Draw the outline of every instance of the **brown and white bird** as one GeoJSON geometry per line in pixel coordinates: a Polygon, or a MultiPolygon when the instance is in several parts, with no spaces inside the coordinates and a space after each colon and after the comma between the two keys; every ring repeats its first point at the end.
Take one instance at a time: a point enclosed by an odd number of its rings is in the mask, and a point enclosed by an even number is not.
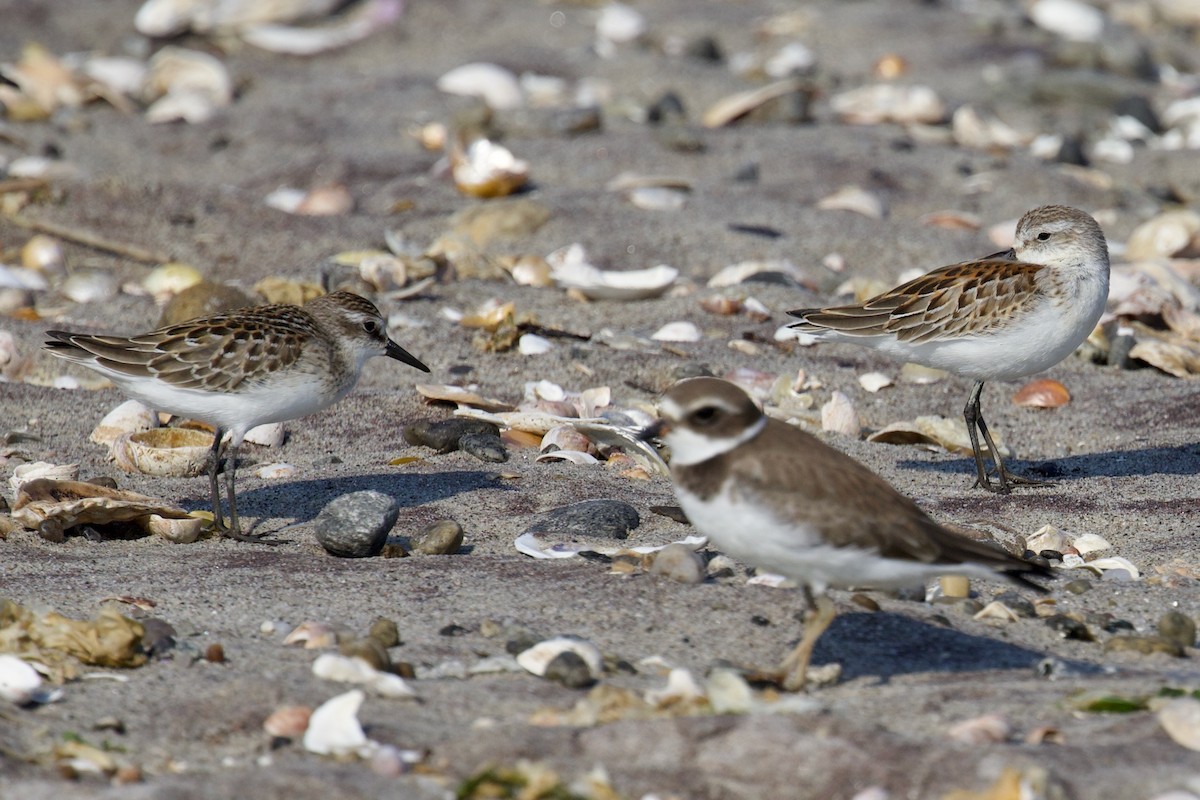
{"type": "Polygon", "coordinates": [[[787,313],[802,320],[789,326],[821,341],[863,345],[899,359],[945,370],[975,381],[964,412],[976,464],[976,485],[994,492],[1009,493],[1013,484],[1041,484],[1006,470],[979,408],[984,381],[1017,379],[1045,370],[1063,360],[1089,336],[1104,311],[1109,285],[1109,259],[1104,233],[1092,216],[1073,208],[1051,204],[1028,211],[1018,222],[1013,249],[983,259],[942,267],[857,305],[792,310],[787,313]],[[989,478],[977,435],[982,434],[996,467],[997,483],[989,478]]]}
{"type": "Polygon", "coordinates": [[[215,525],[226,537],[257,542],[261,537],[242,534],[236,505],[235,478],[237,453],[247,431],[258,425],[294,419],[324,409],[344,397],[355,386],[365,362],[373,356],[388,356],[428,373],[428,367],[388,337],[386,323],[373,303],[351,292],[336,292],[313,299],[303,306],[284,304],[251,307],[171,325],[130,337],[91,335],[51,330],[45,346],[53,355],[90,368],[111,380],[127,394],[154,409],[207,422],[216,428],[211,458],[210,489],[215,525]],[[225,469],[230,525],[226,528],[222,514],[217,475],[220,468],[219,451],[224,434],[229,433],[225,469]]]}
{"type": "Polygon", "coordinates": [[[978,579],[1002,578],[1044,592],[1026,575],[1048,575],[1048,569],[1012,556],[998,548],[951,532],[927,516],[919,507],[861,464],[792,425],[766,417],[750,397],[733,383],[701,376],[676,383],[659,401],[660,420],[645,432],[670,446],[670,472],[677,497],[690,523],[719,549],[749,565],[789,577],[802,585],[808,607],[803,638],[781,667],[785,689],[802,689],[813,648],[837,613],[824,591],[829,587],[898,588],[921,584],[942,575],[960,575],[978,579]]]}

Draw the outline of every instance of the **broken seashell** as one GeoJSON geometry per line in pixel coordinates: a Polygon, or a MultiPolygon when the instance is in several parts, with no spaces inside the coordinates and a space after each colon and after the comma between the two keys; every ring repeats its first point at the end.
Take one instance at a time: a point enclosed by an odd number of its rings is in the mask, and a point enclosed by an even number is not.
{"type": "Polygon", "coordinates": [[[98,270],[85,270],[72,273],[58,288],[64,296],[77,303],[92,303],[108,300],[116,296],[119,290],[118,282],[111,273],[98,270]]]}
{"type": "Polygon", "coordinates": [[[257,477],[265,479],[280,479],[293,477],[298,473],[298,469],[294,465],[287,463],[274,463],[257,466],[252,473],[257,477]]]}
{"type": "Polygon", "coordinates": [[[702,701],[706,701],[706,694],[689,670],[682,668],[672,668],[667,676],[667,682],[665,688],[647,690],[644,696],[647,703],[658,708],[665,708],[671,706],[702,701]]]}
{"type": "Polygon", "coordinates": [[[876,84],[859,87],[834,96],[831,101],[832,108],[844,121],[853,124],[877,124],[892,122],[901,124],[922,123],[931,124],[941,122],[945,115],[945,105],[933,89],[927,86],[904,86],[893,84],[876,84]]]}
{"type": "MultiPolygon", "coordinates": [[[[949,419],[934,415],[916,417],[916,420],[892,423],[867,437],[867,441],[904,445],[917,445],[943,449],[947,451],[968,455],[973,453],[965,422],[961,419],[949,419]]],[[[1002,457],[1007,457],[1012,454],[999,438],[999,434],[993,430],[993,437],[996,441],[1002,457]]],[[[982,453],[990,452],[985,442],[980,442],[982,453]]]]}
{"type": "Polygon", "coordinates": [[[539,448],[543,453],[548,452],[553,448],[560,450],[570,450],[584,452],[594,449],[590,440],[573,426],[568,424],[556,426],[545,433],[540,442],[539,448]]]}
{"type": "Polygon", "coordinates": [[[981,221],[976,215],[952,210],[929,212],[917,221],[923,225],[951,230],[976,231],[981,227],[981,221]]]}
{"type": "Polygon", "coordinates": [[[775,99],[804,90],[806,86],[805,80],[791,77],[754,89],[735,93],[722,98],[706,109],[701,118],[704,126],[710,128],[724,127],[735,122],[760,107],[775,99]]]}
{"type": "Polygon", "coordinates": [[[524,104],[519,81],[514,73],[494,63],[476,62],[462,65],[452,69],[437,79],[436,86],[441,92],[462,96],[479,97],[492,109],[501,110],[517,108],[524,104]]]}
{"type": "Polygon", "coordinates": [[[285,429],[281,422],[263,424],[250,429],[244,436],[244,441],[257,445],[268,447],[277,447],[283,444],[285,437],[285,429]]]}
{"type": "Polygon", "coordinates": [[[154,428],[144,431],[123,433],[111,443],[111,455],[118,466],[127,471],[160,476],[193,477],[206,473],[213,442],[213,434],[206,431],[182,428],[154,428]]]}
{"type": "Polygon", "coordinates": [[[1069,41],[1082,42],[1095,42],[1099,40],[1104,31],[1105,19],[1103,12],[1081,0],[1036,0],[1030,6],[1027,12],[1031,21],[1039,27],[1069,41]]]}
{"type": "Polygon", "coordinates": [[[20,706],[57,700],[62,694],[61,690],[42,690],[42,678],[36,669],[23,659],[12,654],[0,654],[0,700],[4,700],[20,706]]]}
{"type": "Polygon", "coordinates": [[[548,352],[554,348],[554,344],[547,338],[531,333],[526,333],[521,335],[518,341],[518,351],[524,355],[540,355],[548,352]]]}
{"type": "Polygon", "coordinates": [[[1200,343],[1193,345],[1185,341],[1171,342],[1155,339],[1138,339],[1129,352],[1129,358],[1143,361],[1162,371],[1180,378],[1190,378],[1200,375],[1200,343]]]}
{"type": "Polygon", "coordinates": [[[871,393],[876,393],[882,389],[893,385],[893,381],[890,377],[883,373],[877,372],[870,372],[859,376],[858,380],[863,389],[871,393]]]}
{"type": "Polygon", "coordinates": [[[164,303],[173,296],[201,282],[204,278],[203,274],[195,267],[187,264],[170,262],[158,266],[145,276],[141,282],[142,287],[154,297],[157,302],[164,303]]]}
{"type": "Polygon", "coordinates": [[[341,4],[341,0],[272,0],[268,3],[257,0],[225,0],[218,2],[203,0],[146,0],[135,15],[134,26],[139,33],[149,37],[169,37],[188,32],[233,31],[255,24],[291,22],[306,18],[328,14],[341,4]]]}
{"type": "Polygon", "coordinates": [[[693,342],[700,341],[703,337],[698,327],[693,323],[685,321],[669,322],[651,336],[652,340],[672,342],[693,342]]]}
{"type": "Polygon", "coordinates": [[[1141,574],[1137,567],[1124,557],[1114,556],[1084,562],[1079,556],[1064,556],[1063,568],[1084,568],[1089,569],[1101,576],[1110,571],[1117,571],[1127,573],[1129,579],[1137,580],[1141,574]]]}
{"type": "Polygon", "coordinates": [[[476,139],[464,151],[457,147],[452,150],[450,158],[452,177],[459,190],[472,197],[491,198],[509,195],[528,182],[529,164],[515,157],[507,148],[485,139],[476,139]]]}
{"type": "Polygon", "coordinates": [[[150,61],[143,93],[152,103],[144,114],[148,122],[157,123],[180,120],[192,123],[204,122],[211,118],[216,110],[233,103],[233,82],[224,65],[210,54],[174,46],[167,46],[158,51],[150,61]]]}
{"type": "Polygon", "coordinates": [[[740,284],[761,273],[778,273],[791,279],[800,284],[810,284],[808,277],[797,265],[787,260],[754,260],[742,262],[724,267],[707,282],[708,288],[721,288],[740,284]]]}
{"type": "Polygon", "coordinates": [[[536,457],[535,461],[540,463],[542,462],[565,461],[578,465],[591,465],[600,463],[596,457],[586,452],[571,450],[559,449],[553,451],[541,453],[536,457]]]}
{"type": "Polygon", "coordinates": [[[448,385],[418,384],[413,388],[427,400],[454,403],[460,407],[470,407],[479,409],[486,412],[514,411],[515,405],[496,399],[484,397],[477,392],[463,387],[448,385]]]}
{"type": "Polygon", "coordinates": [[[622,271],[602,270],[586,262],[586,254],[582,245],[573,244],[550,253],[546,259],[553,271],[551,276],[560,287],[577,290],[590,299],[623,300],[645,299],[659,296],[666,292],[679,276],[678,270],[664,264],[649,269],[622,271]]]}
{"type": "Polygon", "coordinates": [[[1070,400],[1070,394],[1066,387],[1060,382],[1049,379],[1039,379],[1022,386],[1012,397],[1013,402],[1019,406],[1045,408],[1056,408],[1066,405],[1070,400]]]}
{"type": "Polygon", "coordinates": [[[38,478],[22,484],[18,490],[12,513],[14,519],[30,530],[41,530],[45,524],[62,531],[84,524],[102,524],[116,522],[135,522],[144,525],[152,514],[174,519],[188,518],[189,514],[182,509],[166,505],[154,498],[132,492],[113,489],[86,482],[38,478]]]}
{"type": "Polygon", "coordinates": [[[198,540],[208,520],[200,517],[190,517],[178,519],[166,518],[152,513],[148,518],[146,528],[150,534],[160,536],[172,542],[180,544],[190,544],[198,540]]]}
{"type": "Polygon", "coordinates": [[[1125,257],[1131,261],[1170,258],[1192,249],[1200,249],[1200,213],[1187,209],[1164,212],[1141,224],[1130,234],[1126,246],[1125,257]]]}
{"type": "Polygon", "coordinates": [[[676,211],[681,209],[686,205],[688,193],[676,189],[660,187],[643,187],[630,190],[627,196],[631,204],[635,207],[643,210],[658,211],[676,211]]]}
{"type": "Polygon", "coordinates": [[[76,481],[79,473],[79,464],[73,464],[59,465],[40,461],[20,464],[15,467],[9,481],[9,486],[14,495],[18,493],[24,484],[37,479],[48,479],[54,481],[76,481]]]}
{"type": "Polygon", "coordinates": [[[716,296],[701,299],[700,304],[703,309],[708,312],[724,316],[730,316],[739,313],[742,308],[742,302],[735,298],[716,296]]]}
{"type": "Polygon", "coordinates": [[[821,411],[821,422],[823,430],[849,435],[857,438],[861,431],[861,426],[858,414],[848,396],[839,391],[833,391],[830,400],[823,405],[821,411]]]}
{"type": "Polygon", "coordinates": [[[322,679],[346,683],[360,684],[381,696],[392,698],[415,697],[416,693],[401,676],[377,669],[361,657],[329,653],[323,653],[315,660],[312,667],[313,674],[322,679]]]}
{"type": "Polygon", "coordinates": [[[509,271],[515,283],[522,285],[541,287],[548,287],[554,284],[553,278],[551,277],[552,269],[545,259],[534,256],[522,256],[512,266],[509,271]]]}
{"type": "Polygon", "coordinates": [[[1089,533],[1081,535],[1072,540],[1071,545],[1082,555],[1092,552],[1097,552],[1111,548],[1111,544],[1101,536],[1089,533]]]}
{"type": "Polygon", "coordinates": [[[307,729],[312,713],[312,709],[306,706],[281,706],[274,711],[263,721],[263,728],[266,733],[273,737],[292,739],[300,738],[307,729]]]}
{"type": "Polygon", "coordinates": [[[310,752],[338,757],[355,756],[365,757],[375,749],[375,743],[368,740],[357,718],[358,711],[365,698],[363,690],[355,689],[326,701],[313,712],[303,738],[304,748],[310,752]]]}
{"type": "Polygon", "coordinates": [[[948,374],[946,371],[913,363],[905,363],[900,370],[900,378],[907,383],[918,385],[926,385],[938,382],[946,378],[948,374]]]}
{"type": "Polygon", "coordinates": [[[961,721],[952,726],[947,732],[947,736],[956,741],[973,745],[994,744],[1006,741],[1011,731],[1011,726],[1003,715],[998,713],[992,713],[961,721]]]}
{"type": "Polygon", "coordinates": [[[872,219],[882,219],[884,215],[884,209],[882,201],[878,196],[857,186],[846,186],[834,193],[818,201],[816,208],[824,210],[843,210],[855,212],[872,219]]]}
{"type": "Polygon", "coordinates": [[[282,641],[283,645],[303,644],[305,649],[318,649],[336,646],[337,642],[337,632],[334,627],[325,623],[312,621],[302,623],[289,633],[282,641]]]}
{"type": "Polygon", "coordinates": [[[53,237],[43,234],[35,234],[20,249],[21,266],[48,276],[62,276],[66,270],[65,256],[61,242],[53,237]]]}
{"type": "Polygon", "coordinates": [[[992,601],[985,606],[978,612],[974,615],[973,619],[995,619],[1007,622],[1017,622],[1018,616],[1013,610],[1003,603],[999,601],[992,601]]]}
{"type": "Polygon", "coordinates": [[[1038,553],[1047,550],[1058,552],[1062,552],[1066,544],[1066,540],[1062,533],[1052,525],[1047,524],[1025,539],[1025,549],[1038,553]]]}
{"type": "Polygon", "coordinates": [[[961,146],[984,150],[1006,150],[1024,146],[1032,138],[1019,132],[992,114],[982,114],[970,105],[964,105],[956,109],[951,118],[951,128],[955,141],[961,146]]]}
{"type": "MultiPolygon", "coordinates": [[[[403,0],[365,0],[339,19],[327,25],[312,27],[298,27],[270,24],[254,24],[240,29],[240,36],[243,41],[256,47],[272,52],[292,55],[309,56],[343,47],[363,39],[379,29],[392,24],[401,17],[404,7],[403,0]]],[[[327,0],[302,0],[306,2],[323,2],[327,0]]],[[[260,2],[256,5],[275,5],[260,2]]]]}
{"type": "Polygon", "coordinates": [[[517,663],[527,671],[540,677],[545,675],[548,666],[556,657],[565,652],[572,652],[579,656],[587,666],[593,678],[599,678],[603,672],[603,658],[598,648],[591,642],[576,636],[565,635],[555,637],[542,641],[523,651],[516,656],[517,663]]]}
{"type": "Polygon", "coordinates": [[[159,426],[158,413],[136,400],[127,400],[110,411],[97,425],[90,434],[89,439],[96,444],[110,445],[123,434],[148,430],[159,426]]]}

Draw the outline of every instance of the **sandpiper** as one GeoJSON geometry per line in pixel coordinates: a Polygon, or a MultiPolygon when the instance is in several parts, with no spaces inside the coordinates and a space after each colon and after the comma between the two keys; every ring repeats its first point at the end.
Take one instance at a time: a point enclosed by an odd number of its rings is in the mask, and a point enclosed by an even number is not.
{"type": "Polygon", "coordinates": [[[1109,259],[1104,233],[1091,215],[1067,206],[1047,205],[1027,212],[1017,224],[1013,249],[983,259],[942,267],[857,305],[788,311],[802,320],[789,326],[824,341],[867,345],[890,356],[944,370],[975,380],[964,413],[977,470],[976,484],[989,491],[1009,493],[1013,484],[1040,484],[1006,470],[979,408],[984,381],[1017,379],[1052,367],[1075,350],[1091,333],[1104,310],[1109,284],[1109,259]],[[997,469],[996,484],[988,476],[977,434],[982,434],[997,469]]]}
{"type": "Polygon", "coordinates": [[[196,319],[128,337],[83,334],[51,330],[45,346],[53,355],[86,366],[107,377],[127,394],[153,408],[210,423],[216,430],[211,457],[210,488],[215,525],[225,535],[242,541],[259,541],[262,537],[242,534],[236,505],[235,478],[237,452],[248,430],[258,425],[289,420],[313,413],[336,403],[355,386],[365,362],[373,356],[389,356],[428,373],[428,367],[388,337],[384,319],[372,303],[350,292],[333,292],[299,306],[287,304],[256,306],[196,319]],[[229,504],[229,526],[223,520],[217,475],[221,465],[220,446],[226,432],[229,436],[225,459],[226,492],[229,504]]]}
{"type": "Polygon", "coordinates": [[[919,584],[947,574],[980,579],[1006,578],[1014,583],[1044,591],[1025,576],[1048,574],[1045,567],[1016,558],[993,546],[953,533],[930,518],[914,503],[861,464],[790,424],[766,417],[745,391],[724,380],[704,377],[679,381],[659,402],[660,420],[645,433],[660,438],[670,447],[670,470],[676,495],[691,524],[721,550],[747,564],[794,579],[802,585],[808,608],[802,640],[781,666],[782,686],[791,691],[803,689],[813,646],[837,613],[825,592],[828,587],[897,588],[919,584]]]}

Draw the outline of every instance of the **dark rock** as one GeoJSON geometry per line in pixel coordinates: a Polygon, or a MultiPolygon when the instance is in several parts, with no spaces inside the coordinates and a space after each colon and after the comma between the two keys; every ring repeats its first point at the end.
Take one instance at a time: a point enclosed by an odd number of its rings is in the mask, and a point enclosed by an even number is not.
{"type": "Polygon", "coordinates": [[[408,444],[431,447],[441,455],[460,449],[460,441],[464,436],[472,434],[489,434],[499,439],[499,428],[495,425],[484,421],[459,418],[453,418],[444,420],[421,420],[405,429],[404,437],[408,444]]]}
{"type": "Polygon", "coordinates": [[[684,48],[684,53],[687,57],[714,64],[721,63],[724,59],[724,54],[717,40],[713,36],[705,35],[689,41],[684,48]]]}
{"type": "Polygon", "coordinates": [[[341,655],[360,658],[379,671],[390,671],[392,667],[389,655],[385,646],[382,642],[371,636],[361,638],[352,638],[339,643],[339,651],[341,655]]]}
{"type": "Polygon", "coordinates": [[[147,655],[153,659],[161,659],[171,651],[176,645],[176,630],[171,624],[159,618],[150,617],[139,621],[143,627],[142,646],[147,655]]]}
{"type": "Polygon", "coordinates": [[[1155,134],[1159,134],[1163,132],[1162,124],[1148,98],[1141,95],[1129,95],[1118,101],[1113,108],[1113,113],[1118,116],[1129,116],[1139,121],[1155,134]]]}
{"type": "Polygon", "coordinates": [[[1172,610],[1163,614],[1158,621],[1158,635],[1165,639],[1176,642],[1183,647],[1192,647],[1196,641],[1196,622],[1189,616],[1176,610],[1172,610]]]}
{"type": "Polygon", "coordinates": [[[1045,619],[1045,624],[1060,634],[1063,638],[1081,641],[1094,641],[1094,637],[1084,623],[1064,614],[1056,614],[1045,619]]]}
{"type": "Polygon", "coordinates": [[[621,540],[627,539],[629,531],[640,525],[640,517],[636,509],[630,504],[620,500],[603,499],[585,501],[549,510],[538,516],[525,532],[621,540]]]}
{"type": "Polygon", "coordinates": [[[493,463],[502,463],[507,461],[508,454],[499,435],[488,432],[489,433],[469,433],[461,437],[459,441],[459,448],[464,452],[482,461],[493,463]]]}
{"type": "Polygon", "coordinates": [[[394,499],[380,492],[368,490],[344,495],[333,500],[320,512],[314,521],[316,538],[327,551],[336,556],[353,558],[374,556],[380,553],[390,530],[398,518],[398,507],[394,499]]]}
{"type": "Polygon", "coordinates": [[[390,648],[400,645],[401,641],[396,622],[384,617],[377,617],[370,625],[368,636],[376,641],[384,648],[390,648]]]}
{"type": "Polygon", "coordinates": [[[665,123],[686,121],[687,117],[686,109],[682,100],[677,93],[669,90],[646,108],[646,119],[648,123],[656,125],[665,123]]]}
{"type": "Polygon", "coordinates": [[[548,663],[544,674],[545,678],[559,683],[569,688],[585,688],[594,684],[596,680],[586,662],[579,654],[569,650],[565,650],[557,655],[548,663]]]}

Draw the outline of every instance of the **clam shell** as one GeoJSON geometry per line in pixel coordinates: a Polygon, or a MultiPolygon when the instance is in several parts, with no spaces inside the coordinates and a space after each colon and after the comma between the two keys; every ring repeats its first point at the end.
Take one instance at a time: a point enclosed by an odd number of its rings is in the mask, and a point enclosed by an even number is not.
{"type": "Polygon", "coordinates": [[[1057,408],[1065,405],[1071,400],[1069,392],[1063,384],[1057,381],[1049,379],[1038,379],[1023,386],[1013,395],[1012,400],[1017,406],[1044,408],[1057,408]]]}
{"type": "Polygon", "coordinates": [[[701,118],[704,126],[710,128],[724,127],[740,119],[758,108],[775,99],[803,90],[807,84],[804,80],[792,77],[783,79],[759,88],[736,93],[722,98],[706,109],[701,118]]]}
{"type": "Polygon", "coordinates": [[[214,435],[205,431],[180,428],[155,428],[150,430],[122,434],[111,444],[111,454],[118,466],[127,471],[160,476],[193,477],[206,473],[214,435]]]}
{"type": "Polygon", "coordinates": [[[327,14],[341,4],[340,0],[226,0],[217,3],[206,0],[147,0],[135,14],[134,24],[137,32],[150,37],[170,37],[190,30],[200,33],[216,30],[235,30],[250,25],[272,22],[287,22],[327,14]]]}
{"type": "Polygon", "coordinates": [[[678,269],[665,265],[639,270],[617,271],[602,270],[586,262],[586,255],[582,245],[574,244],[551,253],[546,259],[553,271],[551,276],[560,287],[577,290],[589,299],[626,300],[642,299],[660,296],[672,286],[678,277],[678,269]]]}
{"type": "Polygon", "coordinates": [[[671,342],[697,342],[703,338],[702,332],[694,323],[686,321],[678,321],[668,323],[655,332],[651,337],[653,340],[671,342]]]}
{"type": "Polygon", "coordinates": [[[111,446],[113,442],[123,434],[143,431],[159,427],[158,413],[136,400],[129,400],[122,403],[109,412],[95,427],[89,437],[92,442],[111,446]]]}
{"type": "Polygon", "coordinates": [[[179,519],[165,518],[156,514],[150,514],[145,528],[152,534],[161,536],[171,542],[182,544],[189,544],[198,540],[207,521],[200,517],[190,517],[179,519]]]}
{"type": "Polygon", "coordinates": [[[539,447],[543,453],[547,452],[552,448],[559,450],[586,452],[594,449],[590,440],[573,426],[568,424],[555,426],[545,433],[542,438],[539,447]]]}
{"type": "Polygon", "coordinates": [[[531,333],[526,333],[521,335],[518,341],[518,351],[524,355],[539,355],[547,353],[554,348],[554,344],[547,338],[531,333]]]}
{"type": "Polygon", "coordinates": [[[529,672],[540,677],[545,675],[547,667],[553,659],[563,652],[572,652],[582,658],[594,678],[599,678],[603,672],[603,658],[598,648],[592,643],[580,637],[572,636],[558,636],[538,643],[517,655],[516,659],[519,665],[529,672]]]}

